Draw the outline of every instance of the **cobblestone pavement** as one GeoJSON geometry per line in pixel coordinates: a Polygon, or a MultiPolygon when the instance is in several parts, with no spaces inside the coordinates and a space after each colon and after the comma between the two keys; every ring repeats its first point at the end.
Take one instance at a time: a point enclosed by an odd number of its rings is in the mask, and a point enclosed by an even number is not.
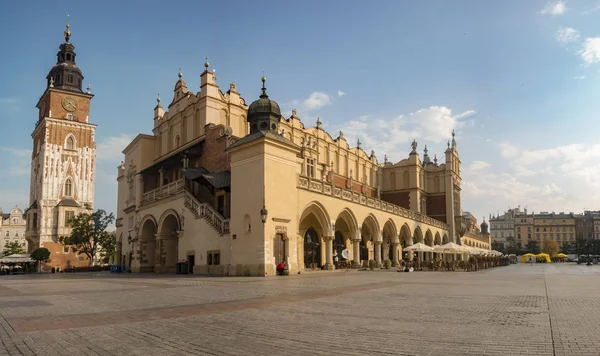
{"type": "Polygon", "coordinates": [[[422,272],[398,274],[394,271],[305,273],[297,276],[261,278],[251,277],[213,278],[190,276],[83,274],[62,274],[0,277],[0,355],[358,355],[599,355],[600,348],[600,267],[570,264],[532,265],[519,264],[475,273],[422,272]]]}

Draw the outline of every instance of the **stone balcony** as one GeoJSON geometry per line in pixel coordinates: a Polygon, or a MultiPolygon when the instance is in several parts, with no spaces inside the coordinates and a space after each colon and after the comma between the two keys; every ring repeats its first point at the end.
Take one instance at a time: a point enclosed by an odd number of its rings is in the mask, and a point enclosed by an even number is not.
{"type": "Polygon", "coordinates": [[[377,199],[345,189],[333,185],[327,182],[310,178],[302,175],[298,175],[298,188],[321,193],[373,208],[374,209],[381,210],[396,215],[411,219],[426,224],[443,229],[448,230],[448,225],[440,221],[425,215],[417,213],[405,208],[377,199]]]}
{"type": "Polygon", "coordinates": [[[147,192],[143,194],[140,204],[143,205],[151,203],[182,192],[185,188],[185,184],[184,179],[180,179],[158,188],[147,192]]]}

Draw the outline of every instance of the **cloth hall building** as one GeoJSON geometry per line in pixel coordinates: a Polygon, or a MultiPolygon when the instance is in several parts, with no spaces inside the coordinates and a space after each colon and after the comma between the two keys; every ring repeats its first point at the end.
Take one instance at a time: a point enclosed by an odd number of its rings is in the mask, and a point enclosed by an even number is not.
{"type": "Polygon", "coordinates": [[[379,266],[387,259],[395,266],[402,257],[402,247],[418,242],[432,246],[452,242],[460,243],[465,227],[461,203],[460,162],[453,133],[442,163],[430,158],[426,148],[422,157],[417,153],[417,143],[413,141],[408,157],[396,163],[378,161],[373,151],[367,153],[359,144],[350,144],[341,132],[333,136],[324,130],[319,120],[313,126],[303,123],[295,110],[289,118],[282,117],[278,104],[268,97],[264,76],[259,97],[248,106],[232,82],[223,93],[208,62],[200,78],[200,92],[189,91],[181,73],[174,87],[173,96],[165,109],[159,97],[154,112],[152,135],[140,134],[123,150],[124,160],[118,168],[117,261],[135,272],[175,272],[177,262],[188,262],[189,271],[197,274],[270,276],[276,274],[276,265],[285,261],[291,274],[310,269],[332,269],[343,259],[341,250],[348,249],[352,263],[363,265],[374,259],[379,266]]]}

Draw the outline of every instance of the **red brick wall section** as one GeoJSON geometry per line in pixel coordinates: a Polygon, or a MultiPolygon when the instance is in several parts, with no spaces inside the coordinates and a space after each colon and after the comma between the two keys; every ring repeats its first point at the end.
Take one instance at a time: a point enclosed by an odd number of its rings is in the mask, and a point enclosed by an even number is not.
{"type": "Polygon", "coordinates": [[[52,267],[58,267],[62,270],[73,267],[84,267],[89,266],[89,259],[84,255],[78,255],[72,252],[72,250],[70,247],[68,253],[64,253],[64,247],[62,244],[53,242],[47,242],[42,244],[42,248],[43,247],[47,248],[50,252],[50,263],[44,263],[42,267],[43,271],[50,271],[52,267]]]}
{"type": "Polygon", "coordinates": [[[218,172],[230,170],[229,156],[225,150],[226,149],[227,137],[221,135],[221,131],[224,127],[221,125],[207,125],[205,128],[206,136],[201,166],[202,166],[211,172],[218,172]]]}
{"type": "Polygon", "coordinates": [[[427,210],[426,215],[436,219],[445,223],[446,223],[446,198],[444,193],[440,195],[431,195],[427,197],[427,210]]]}
{"type": "Polygon", "coordinates": [[[410,209],[410,196],[408,191],[404,191],[406,192],[388,192],[384,193],[382,192],[381,196],[381,200],[388,202],[407,209],[410,209]]]}

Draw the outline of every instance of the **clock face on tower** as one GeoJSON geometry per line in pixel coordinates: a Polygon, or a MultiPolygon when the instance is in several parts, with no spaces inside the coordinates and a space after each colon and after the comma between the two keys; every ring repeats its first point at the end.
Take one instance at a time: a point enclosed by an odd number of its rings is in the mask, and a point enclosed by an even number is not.
{"type": "Polygon", "coordinates": [[[62,99],[62,105],[64,109],[70,112],[71,112],[75,111],[77,107],[77,103],[76,99],[70,96],[69,96],[62,99]]]}

